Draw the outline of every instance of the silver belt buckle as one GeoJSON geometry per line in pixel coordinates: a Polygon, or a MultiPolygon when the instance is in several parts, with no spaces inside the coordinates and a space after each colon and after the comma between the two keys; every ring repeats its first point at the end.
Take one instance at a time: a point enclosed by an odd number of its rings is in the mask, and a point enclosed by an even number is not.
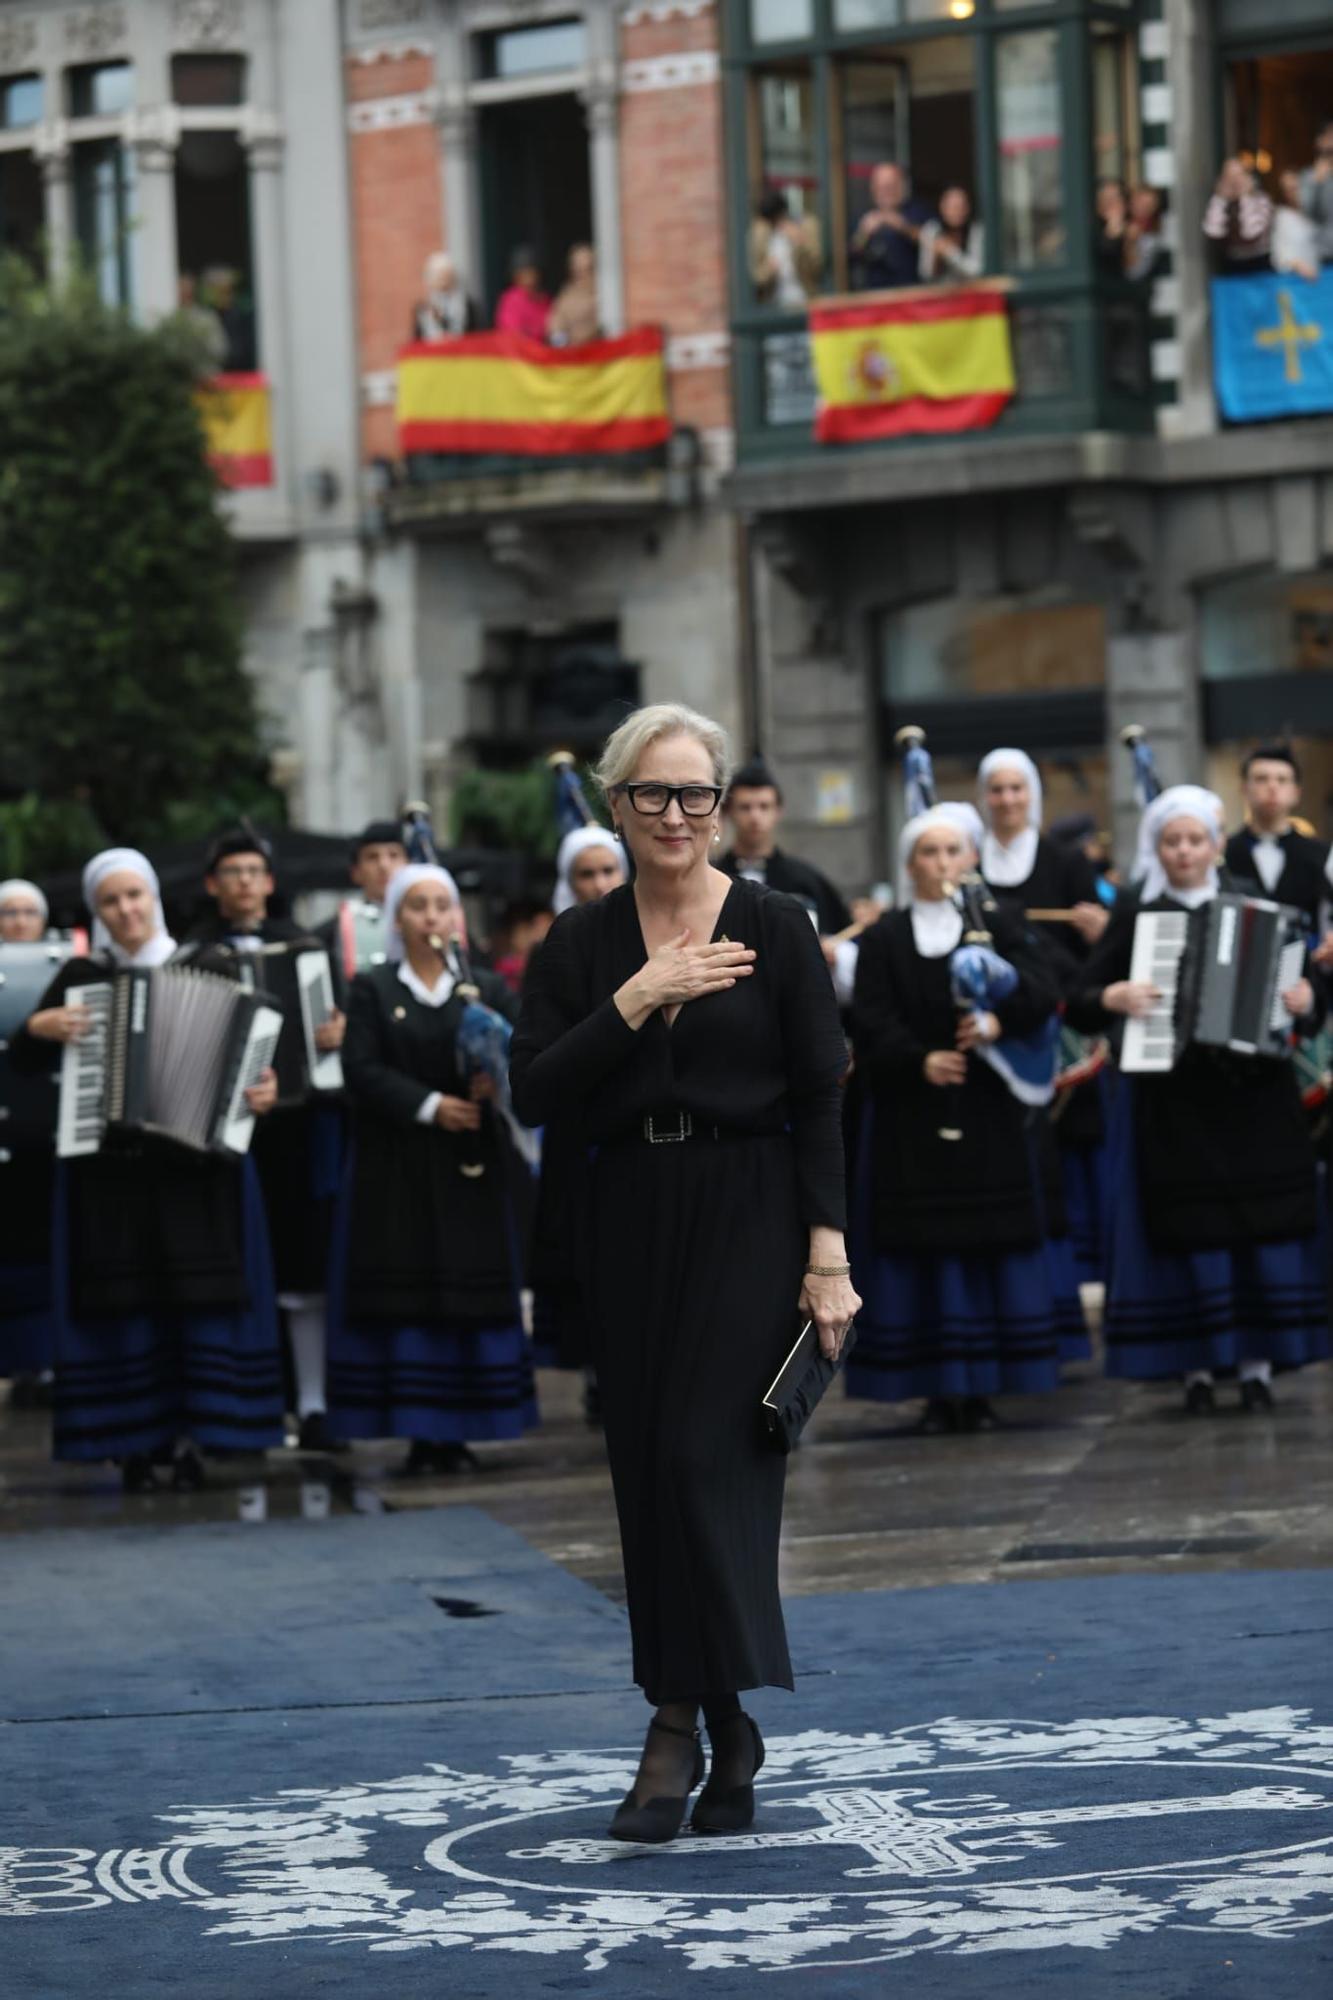
{"type": "Polygon", "coordinates": [[[649,1144],[654,1145],[681,1143],[693,1135],[692,1115],[687,1111],[682,1110],[677,1115],[677,1129],[658,1132],[655,1127],[653,1114],[646,1114],[644,1120],[644,1136],[649,1144]]]}

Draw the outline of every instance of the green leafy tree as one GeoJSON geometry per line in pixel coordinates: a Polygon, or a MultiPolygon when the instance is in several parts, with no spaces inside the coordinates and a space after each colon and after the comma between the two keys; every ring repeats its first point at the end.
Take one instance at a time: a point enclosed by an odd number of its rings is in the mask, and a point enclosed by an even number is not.
{"type": "Polygon", "coordinates": [[[17,261],[0,269],[0,802],[0,839],[17,862],[35,854],[48,867],[86,855],[89,833],[140,843],[202,831],[241,809],[281,817],[280,799],[267,784],[254,692],[243,668],[232,542],[221,514],[192,393],[202,365],[196,335],[179,319],[146,330],[101,302],[85,278],[48,291],[17,261]]]}

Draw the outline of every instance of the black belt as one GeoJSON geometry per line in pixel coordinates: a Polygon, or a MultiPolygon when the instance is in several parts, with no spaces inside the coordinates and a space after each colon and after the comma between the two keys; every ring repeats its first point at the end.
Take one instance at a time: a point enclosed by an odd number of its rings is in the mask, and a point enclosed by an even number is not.
{"type": "Polygon", "coordinates": [[[706,1122],[681,1107],[665,1107],[645,1114],[638,1126],[617,1135],[608,1144],[646,1144],[656,1146],[683,1144],[688,1141],[721,1143],[761,1139],[779,1135],[706,1122]]]}

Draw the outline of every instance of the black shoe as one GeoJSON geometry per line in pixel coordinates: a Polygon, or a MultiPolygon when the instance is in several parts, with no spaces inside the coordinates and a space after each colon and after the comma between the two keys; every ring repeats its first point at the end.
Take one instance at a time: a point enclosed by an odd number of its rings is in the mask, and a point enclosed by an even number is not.
{"type": "Polygon", "coordinates": [[[122,1488],[126,1494],[141,1494],[159,1490],[160,1485],[151,1458],[146,1454],[132,1454],[121,1461],[122,1488]]]}
{"type": "Polygon", "coordinates": [[[1216,1410],[1216,1400],[1213,1385],[1207,1382],[1193,1382],[1186,1388],[1184,1406],[1187,1417],[1213,1415],[1216,1410]]]}
{"type": "Polygon", "coordinates": [[[586,1380],[583,1395],[583,1412],[586,1425],[593,1429],[602,1429],[603,1423],[600,1386],[594,1376],[586,1380]]]}
{"type": "Polygon", "coordinates": [[[694,1741],[695,1755],[693,1774],[686,1792],[679,1796],[654,1796],[641,1805],[635,1803],[633,1787],[618,1808],[608,1830],[608,1837],[643,1844],[662,1844],[673,1839],[681,1827],[690,1794],[704,1779],[705,1760],[698,1730],[683,1730],[653,1718],[648,1727],[694,1741]]]}
{"type": "Polygon", "coordinates": [[[406,1479],[426,1476],[434,1470],[434,1446],[423,1440],[413,1440],[405,1458],[395,1470],[394,1477],[406,1479]]]}
{"type": "Polygon", "coordinates": [[[1275,1403],[1269,1383],[1261,1377],[1243,1379],[1240,1384],[1240,1408],[1246,1414],[1267,1413],[1274,1411],[1275,1403]]]}
{"type": "Polygon", "coordinates": [[[964,1397],[957,1426],[964,1432],[971,1433],[996,1430],[999,1422],[997,1415],[987,1399],[980,1396],[964,1397]]]}
{"type": "Polygon", "coordinates": [[[691,1820],[691,1829],[702,1834],[718,1835],[742,1832],[752,1825],[755,1812],[754,1779],[765,1762],[765,1747],[758,1724],[742,1710],[737,1719],[747,1724],[753,1738],[754,1756],[751,1779],[747,1783],[730,1787],[714,1787],[712,1772],[695,1806],[691,1820]]]}
{"type": "Polygon", "coordinates": [[[326,1411],[315,1411],[300,1419],[298,1447],[303,1452],[331,1454],[345,1452],[350,1448],[344,1441],[336,1439],[331,1431],[326,1411]]]}
{"type": "Polygon", "coordinates": [[[448,1476],[465,1476],[483,1473],[486,1469],[483,1463],[464,1442],[437,1444],[430,1447],[433,1457],[432,1469],[438,1474],[448,1476]]]}
{"type": "Polygon", "coordinates": [[[954,1400],[944,1397],[931,1397],[915,1427],[917,1433],[921,1435],[952,1435],[959,1430],[959,1410],[954,1400]]]}
{"type": "Polygon", "coordinates": [[[191,1446],[185,1446],[176,1456],[172,1464],[171,1483],[173,1490],[180,1492],[192,1492],[200,1490],[206,1481],[203,1463],[197,1451],[191,1446]]]}

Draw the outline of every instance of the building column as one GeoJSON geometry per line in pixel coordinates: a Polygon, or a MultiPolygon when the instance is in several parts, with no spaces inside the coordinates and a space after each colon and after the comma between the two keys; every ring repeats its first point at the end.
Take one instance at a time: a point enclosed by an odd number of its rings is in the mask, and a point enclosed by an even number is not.
{"type": "Polygon", "coordinates": [[[177,310],[178,289],[174,171],[179,134],[179,120],[175,105],[170,104],[129,114],[125,142],[133,151],[136,170],[135,226],[132,249],[135,267],[134,300],[138,317],[147,325],[177,310]]]}
{"type": "Polygon", "coordinates": [[[259,368],[274,385],[270,409],[275,462],[275,489],[289,498],[293,474],[291,373],[286,312],[287,274],[284,270],[281,172],[284,140],[275,114],[254,110],[240,134],[248,158],[252,240],[257,308],[257,356],[259,368]]]}
{"type": "Polygon", "coordinates": [[[1173,263],[1177,293],[1176,319],[1180,358],[1178,404],[1161,412],[1160,428],[1166,436],[1211,434],[1217,427],[1213,379],[1208,256],[1200,222],[1216,177],[1213,105],[1214,79],[1213,45],[1208,8],[1203,0],[1164,0],[1165,66],[1170,94],[1172,150],[1175,158],[1173,263]]]}
{"type": "Polygon", "coordinates": [[[618,334],[624,326],[624,287],[621,220],[618,114],[619,92],[614,61],[596,64],[593,79],[582,94],[589,132],[591,200],[597,267],[599,310],[603,329],[609,334],[618,334]]]}
{"type": "Polygon", "coordinates": [[[457,85],[444,86],[436,113],[440,141],[446,247],[468,296],[481,301],[483,287],[475,164],[477,133],[477,115],[457,85]]]}
{"type": "Polygon", "coordinates": [[[72,154],[67,125],[62,118],[43,125],[36,136],[34,150],[42,171],[44,192],[44,219],[50,277],[58,282],[69,272],[73,239],[72,154]]]}

